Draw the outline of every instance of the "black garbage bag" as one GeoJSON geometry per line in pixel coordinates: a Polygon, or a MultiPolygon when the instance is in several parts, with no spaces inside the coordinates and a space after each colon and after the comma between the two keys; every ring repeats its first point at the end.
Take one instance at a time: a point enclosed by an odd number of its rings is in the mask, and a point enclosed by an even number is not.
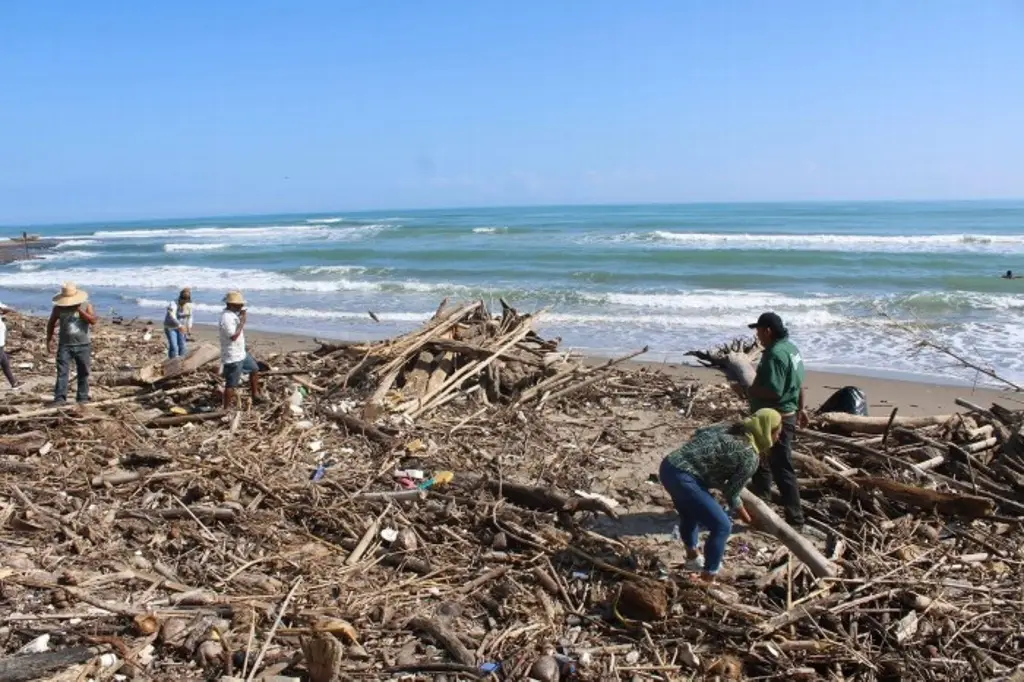
{"type": "Polygon", "coordinates": [[[866,395],[860,388],[853,386],[847,386],[840,389],[830,396],[818,409],[818,413],[836,412],[862,416],[868,416],[868,407],[866,395]]]}

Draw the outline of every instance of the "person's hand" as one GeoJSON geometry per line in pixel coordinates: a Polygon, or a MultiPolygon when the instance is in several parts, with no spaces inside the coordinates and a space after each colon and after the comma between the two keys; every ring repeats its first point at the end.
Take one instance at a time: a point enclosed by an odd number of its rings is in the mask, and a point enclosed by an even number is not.
{"type": "Polygon", "coordinates": [[[809,423],[809,416],[806,409],[803,409],[798,412],[797,417],[797,423],[800,428],[806,428],[809,423]]]}
{"type": "Polygon", "coordinates": [[[53,354],[53,344],[52,339],[47,341],[47,354],[53,354]]]}
{"type": "Polygon", "coordinates": [[[246,309],[242,309],[239,313],[239,317],[240,321],[244,322],[246,320],[247,316],[247,311],[246,309]]]}
{"type": "Polygon", "coordinates": [[[749,526],[753,526],[753,520],[748,511],[741,505],[737,510],[737,516],[745,525],[749,526]]]}

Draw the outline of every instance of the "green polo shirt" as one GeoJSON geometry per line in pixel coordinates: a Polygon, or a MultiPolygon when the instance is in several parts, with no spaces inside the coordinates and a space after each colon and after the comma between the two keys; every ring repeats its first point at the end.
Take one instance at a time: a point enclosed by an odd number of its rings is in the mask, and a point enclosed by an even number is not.
{"type": "Polygon", "coordinates": [[[784,415],[798,411],[800,394],[804,379],[804,364],[799,351],[794,344],[787,339],[781,339],[764,351],[756,372],[753,385],[770,388],[779,398],[778,402],[759,398],[750,397],[750,408],[752,412],[764,408],[774,408],[784,415]]]}

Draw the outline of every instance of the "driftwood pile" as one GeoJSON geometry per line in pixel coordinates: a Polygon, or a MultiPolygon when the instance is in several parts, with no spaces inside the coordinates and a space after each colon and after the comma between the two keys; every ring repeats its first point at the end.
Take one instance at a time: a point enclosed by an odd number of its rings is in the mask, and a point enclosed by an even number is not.
{"type": "Polygon", "coordinates": [[[480,302],[442,309],[425,327],[397,339],[367,344],[322,344],[315,352],[263,353],[270,404],[221,414],[216,363],[152,370],[161,345],[139,323],[100,328],[95,345],[97,386],[88,409],[39,409],[53,378],[42,345],[42,320],[9,318],[8,348],[27,389],[0,401],[0,680],[133,678],[143,680],[556,679],[1008,679],[1021,657],[1021,529],[1024,507],[1021,414],[975,406],[933,423],[857,421],[826,415],[799,436],[797,449],[809,525],[823,535],[812,549],[834,568],[821,578],[773,537],[747,529],[729,543],[727,581],[710,588],[693,584],[669,559],[679,542],[628,529],[651,515],[670,529],[674,516],[660,486],[647,481],[659,459],[698,426],[740,414],[742,405],[728,387],[703,385],[642,367],[584,364],[534,333],[532,319],[507,307],[493,319],[480,302]]]}

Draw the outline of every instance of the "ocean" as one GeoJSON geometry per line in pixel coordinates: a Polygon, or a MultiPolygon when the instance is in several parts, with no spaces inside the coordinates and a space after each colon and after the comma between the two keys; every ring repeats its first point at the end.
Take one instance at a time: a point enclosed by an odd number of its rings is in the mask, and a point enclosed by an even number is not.
{"type": "Polygon", "coordinates": [[[713,204],[459,209],[257,216],[11,227],[5,236],[19,235],[22,229],[61,241],[57,248],[39,259],[0,266],[0,301],[27,311],[46,313],[52,293],[67,279],[88,290],[101,313],[158,318],[181,286],[192,286],[199,323],[215,323],[225,290],[237,287],[247,294],[252,328],[344,339],[383,337],[411,329],[429,317],[442,299],[486,299],[497,309],[499,296],[523,311],[546,309],[537,324],[542,335],[561,338],[563,347],[598,355],[613,355],[649,345],[648,360],[683,361],[683,353],[750,333],[745,326],[765,309],[783,316],[810,369],[955,382],[989,382],[932,351],[914,349],[916,337],[893,324],[893,320],[918,326],[921,332],[1011,379],[1024,382],[1024,281],[999,278],[1008,269],[1024,270],[1024,201],[713,204]]]}

